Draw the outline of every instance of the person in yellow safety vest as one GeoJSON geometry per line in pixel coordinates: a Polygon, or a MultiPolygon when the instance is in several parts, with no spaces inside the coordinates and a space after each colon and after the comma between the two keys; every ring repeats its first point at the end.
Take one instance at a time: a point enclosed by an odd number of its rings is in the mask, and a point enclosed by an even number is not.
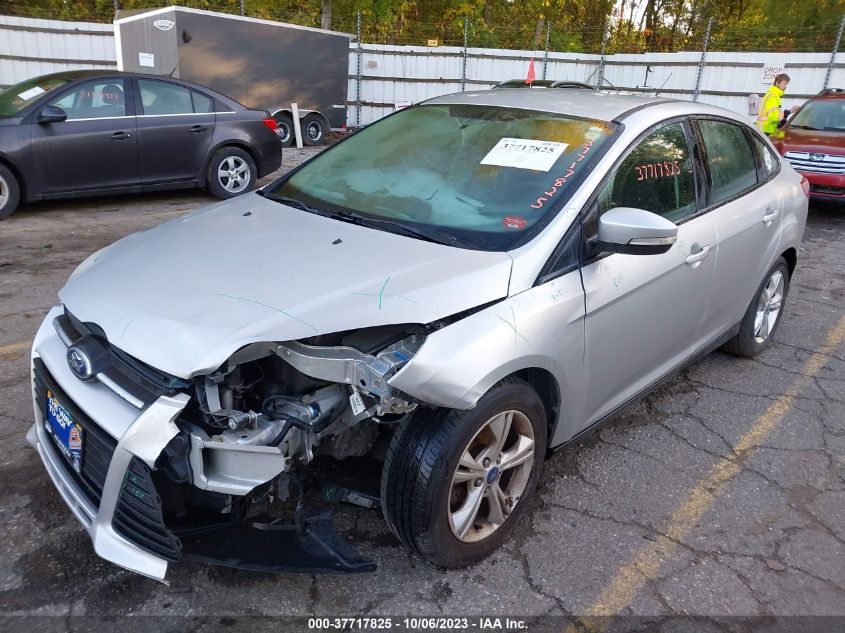
{"type": "Polygon", "coordinates": [[[770,135],[775,133],[778,128],[778,122],[782,119],[781,107],[781,98],[785,92],[790,80],[789,76],[785,74],[779,74],[775,77],[773,85],[768,90],[763,98],[758,112],[757,121],[757,125],[765,134],[770,135]]]}

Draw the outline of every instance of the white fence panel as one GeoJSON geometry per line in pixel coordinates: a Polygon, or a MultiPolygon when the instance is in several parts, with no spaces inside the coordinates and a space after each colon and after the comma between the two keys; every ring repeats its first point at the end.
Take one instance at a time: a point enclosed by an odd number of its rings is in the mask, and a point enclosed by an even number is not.
{"type": "Polygon", "coordinates": [[[112,25],[106,24],[35,19],[12,16],[0,16],[0,86],[10,85],[38,75],[75,69],[112,68],[116,63],[116,53],[112,25]]]}

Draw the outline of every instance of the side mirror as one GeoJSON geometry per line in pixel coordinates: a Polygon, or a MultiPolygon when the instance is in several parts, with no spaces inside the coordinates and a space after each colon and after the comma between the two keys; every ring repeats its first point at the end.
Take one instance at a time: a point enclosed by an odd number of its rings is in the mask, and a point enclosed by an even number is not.
{"type": "Polygon", "coordinates": [[[600,252],[613,252],[625,254],[640,255],[662,254],[668,251],[677,240],[677,225],[657,214],[641,209],[625,207],[617,207],[602,214],[599,219],[598,236],[596,246],[600,252]]]}
{"type": "Polygon", "coordinates": [[[37,122],[40,124],[46,124],[66,121],[67,117],[67,113],[62,109],[56,106],[48,105],[40,113],[37,118],[37,122]]]}

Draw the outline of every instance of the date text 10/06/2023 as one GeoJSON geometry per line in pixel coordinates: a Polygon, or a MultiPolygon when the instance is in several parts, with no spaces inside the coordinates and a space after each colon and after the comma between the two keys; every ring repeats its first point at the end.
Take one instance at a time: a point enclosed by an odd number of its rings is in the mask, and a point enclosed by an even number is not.
{"type": "Polygon", "coordinates": [[[452,632],[456,633],[468,631],[516,631],[527,630],[528,624],[524,619],[505,617],[391,617],[320,617],[308,619],[308,629],[316,631],[347,630],[390,630],[394,629],[411,631],[452,632]]]}

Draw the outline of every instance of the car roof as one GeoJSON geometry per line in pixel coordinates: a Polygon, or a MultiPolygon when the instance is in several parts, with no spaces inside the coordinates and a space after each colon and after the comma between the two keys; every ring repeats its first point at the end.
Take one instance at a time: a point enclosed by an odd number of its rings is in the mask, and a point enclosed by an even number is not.
{"type": "Polygon", "coordinates": [[[525,109],[557,113],[598,120],[612,121],[621,117],[628,112],[652,105],[674,103],[676,100],[600,90],[574,88],[563,90],[527,90],[520,88],[498,88],[489,90],[457,93],[427,100],[425,104],[473,104],[525,109]]]}

